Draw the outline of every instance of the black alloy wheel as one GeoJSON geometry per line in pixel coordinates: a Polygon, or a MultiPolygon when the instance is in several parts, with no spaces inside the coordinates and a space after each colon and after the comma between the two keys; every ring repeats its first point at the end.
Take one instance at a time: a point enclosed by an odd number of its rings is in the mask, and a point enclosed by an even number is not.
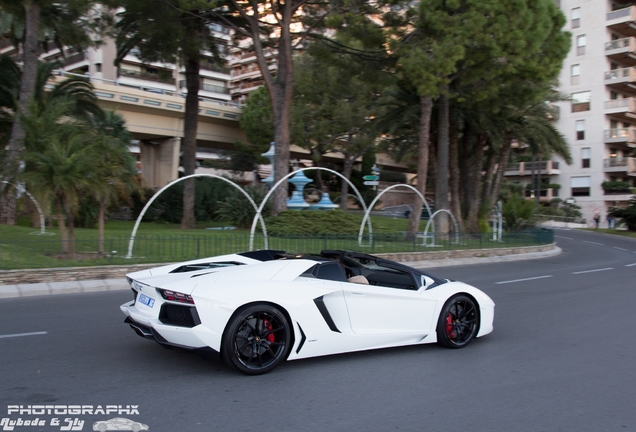
{"type": "Polygon", "coordinates": [[[264,374],[274,369],[282,361],[286,359],[291,346],[291,328],[286,318],[280,310],[270,305],[264,304],[257,304],[238,311],[230,320],[224,334],[222,345],[222,354],[225,362],[246,374],[253,375],[264,374]]]}
{"type": "Polygon", "coordinates": [[[477,303],[471,298],[465,295],[456,295],[447,301],[443,308],[438,321],[437,328],[437,340],[440,345],[450,348],[461,348],[465,346],[476,336],[479,326],[479,311],[477,303]]]}

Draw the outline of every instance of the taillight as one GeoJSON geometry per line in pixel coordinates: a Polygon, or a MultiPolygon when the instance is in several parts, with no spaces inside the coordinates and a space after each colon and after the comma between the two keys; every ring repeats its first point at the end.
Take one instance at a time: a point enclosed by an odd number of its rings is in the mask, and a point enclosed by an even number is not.
{"type": "Polygon", "coordinates": [[[169,290],[159,289],[157,287],[157,290],[165,300],[182,303],[194,304],[194,301],[191,295],[188,295],[181,293],[169,290]]]}

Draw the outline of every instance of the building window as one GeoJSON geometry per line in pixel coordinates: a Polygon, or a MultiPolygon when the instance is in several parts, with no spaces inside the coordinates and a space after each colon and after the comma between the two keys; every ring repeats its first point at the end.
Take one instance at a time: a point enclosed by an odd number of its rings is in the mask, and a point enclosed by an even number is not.
{"type": "Polygon", "coordinates": [[[589,91],[582,92],[574,93],[571,95],[572,107],[572,112],[590,111],[591,92],[589,91]]]}
{"type": "Polygon", "coordinates": [[[102,64],[100,63],[95,63],[96,72],[102,72],[102,64]]]}
{"type": "Polygon", "coordinates": [[[589,148],[582,148],[581,150],[581,154],[582,168],[590,168],[591,149],[589,148]]]}
{"type": "Polygon", "coordinates": [[[584,140],[585,138],[585,120],[577,120],[576,123],[576,139],[579,140],[584,140]]]}
{"type": "Polygon", "coordinates": [[[571,85],[575,85],[579,84],[580,68],[580,64],[576,64],[571,66],[571,85]]]}
{"type": "Polygon", "coordinates": [[[581,12],[580,7],[576,7],[578,8],[573,8],[571,11],[571,28],[576,28],[580,27],[580,18],[581,12]]]}
{"type": "Polygon", "coordinates": [[[575,197],[578,196],[590,196],[590,186],[591,184],[589,175],[584,177],[571,177],[571,196],[575,197]]]}
{"type": "Polygon", "coordinates": [[[576,40],[577,54],[578,55],[584,55],[585,53],[586,40],[586,36],[584,35],[579,35],[576,40]]]}

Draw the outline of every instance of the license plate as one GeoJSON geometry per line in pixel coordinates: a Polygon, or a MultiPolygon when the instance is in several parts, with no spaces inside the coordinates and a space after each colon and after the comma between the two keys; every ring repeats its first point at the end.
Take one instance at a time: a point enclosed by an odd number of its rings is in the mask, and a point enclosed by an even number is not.
{"type": "Polygon", "coordinates": [[[151,308],[154,306],[155,300],[152,298],[140,293],[138,299],[139,302],[151,308]]]}

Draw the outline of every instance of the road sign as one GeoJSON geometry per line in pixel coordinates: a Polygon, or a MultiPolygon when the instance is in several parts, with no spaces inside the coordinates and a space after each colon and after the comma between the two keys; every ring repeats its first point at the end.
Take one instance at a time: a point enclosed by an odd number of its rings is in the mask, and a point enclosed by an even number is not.
{"type": "Polygon", "coordinates": [[[379,185],[379,181],[364,181],[364,185],[371,186],[375,186],[379,185]]]}
{"type": "Polygon", "coordinates": [[[366,175],[362,177],[364,178],[362,179],[370,181],[375,181],[379,180],[379,176],[377,175],[366,175]]]}

